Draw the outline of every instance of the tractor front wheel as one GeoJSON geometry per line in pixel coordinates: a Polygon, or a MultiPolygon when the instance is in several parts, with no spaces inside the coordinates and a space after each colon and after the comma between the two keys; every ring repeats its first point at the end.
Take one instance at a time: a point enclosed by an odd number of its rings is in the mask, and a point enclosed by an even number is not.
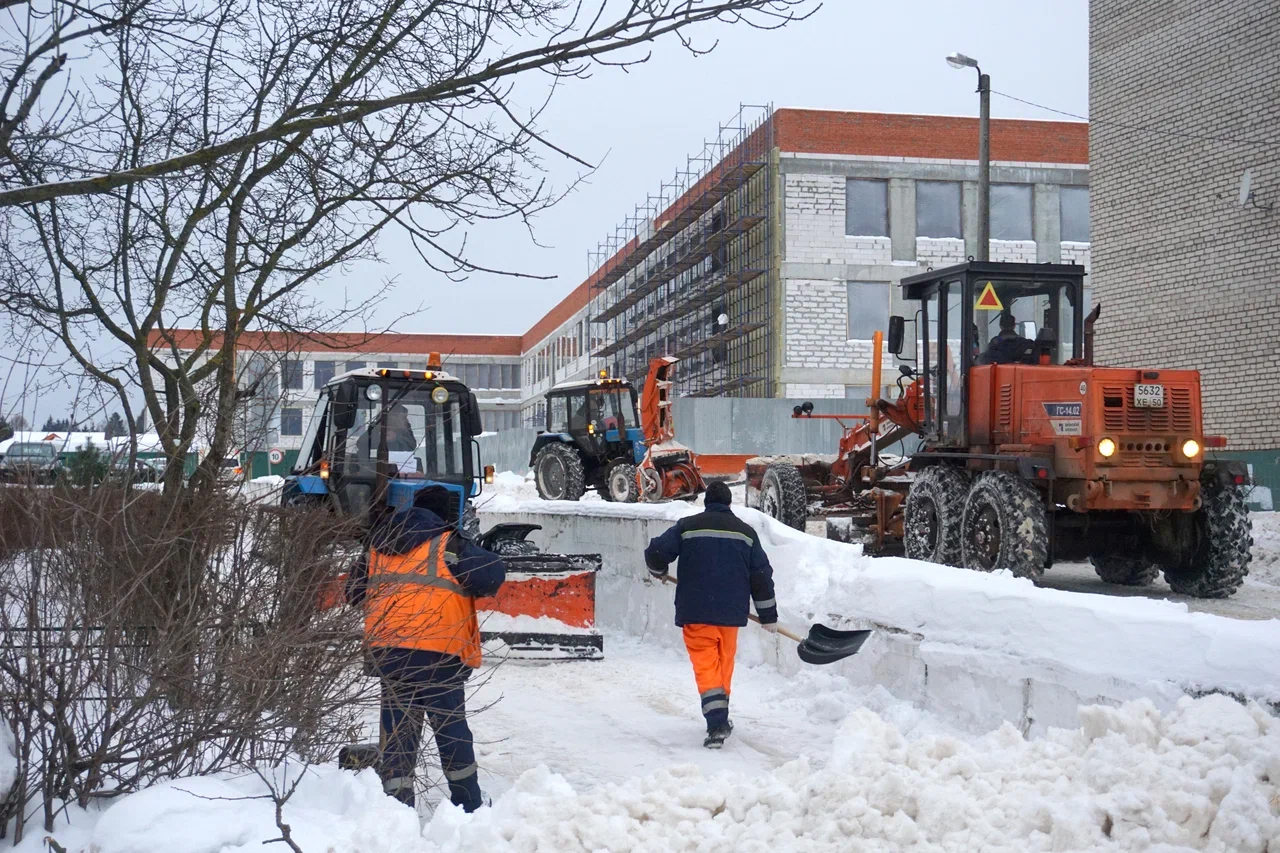
{"type": "Polygon", "coordinates": [[[578,501],[585,492],[585,474],[581,459],[575,449],[565,443],[546,444],[538,453],[534,462],[535,482],[539,496],[545,500],[561,500],[578,501]]]}
{"type": "Polygon", "coordinates": [[[907,558],[954,566],[961,565],[961,525],[969,479],[963,470],[947,465],[935,465],[919,473],[912,482],[904,506],[904,551],[907,558]]]}
{"type": "Polygon", "coordinates": [[[1251,525],[1243,491],[1234,485],[1224,485],[1214,482],[1205,482],[1201,491],[1202,505],[1195,517],[1197,547],[1191,560],[1180,561],[1186,568],[1165,567],[1165,578],[1175,592],[1200,598],[1227,598],[1239,588],[1248,572],[1251,555],[1251,525]]]}
{"type": "Polygon", "coordinates": [[[979,476],[970,488],[965,503],[961,528],[961,542],[963,565],[967,568],[983,571],[1007,569],[1018,577],[1037,578],[1042,575],[1047,560],[1048,538],[1047,518],[1044,502],[1038,490],[1027,481],[1008,471],[989,471],[979,476]]]}
{"type": "Polygon", "coordinates": [[[604,479],[604,487],[602,495],[606,500],[623,503],[633,503],[639,500],[639,489],[636,466],[625,462],[615,462],[610,466],[604,479]]]}
{"type": "Polygon", "coordinates": [[[759,506],[763,512],[786,525],[800,531],[804,531],[808,513],[808,505],[805,482],[798,468],[787,463],[773,463],[767,468],[762,478],[760,491],[759,506]]]}

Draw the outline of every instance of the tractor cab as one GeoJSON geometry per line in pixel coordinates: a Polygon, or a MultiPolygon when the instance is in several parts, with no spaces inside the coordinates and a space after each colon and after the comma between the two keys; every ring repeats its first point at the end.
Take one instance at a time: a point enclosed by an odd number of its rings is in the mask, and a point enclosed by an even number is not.
{"type": "Polygon", "coordinates": [[[483,430],[476,396],[457,378],[441,369],[438,355],[433,354],[426,371],[366,367],[336,376],[322,390],[300,450],[298,462],[285,484],[284,503],[329,502],[344,515],[368,522],[371,508],[386,505],[397,509],[411,505],[414,493],[429,485],[441,485],[458,495],[458,516],[446,520],[456,523],[463,517],[467,501],[478,495],[489,472],[480,475],[479,448],[474,439],[483,430]]]}
{"type": "Polygon", "coordinates": [[[634,386],[624,378],[610,377],[603,369],[596,379],[563,383],[546,392],[546,428],[539,433],[531,452],[530,463],[540,495],[550,500],[578,500],[588,488],[594,488],[607,500],[626,502],[637,500],[636,465],[644,459],[645,447],[634,386]]]}
{"type": "MultiPolygon", "coordinates": [[[[1042,366],[1078,363],[1082,357],[1084,317],[1083,267],[1075,265],[971,262],[909,277],[903,281],[903,298],[920,303],[916,321],[924,411],[923,436],[927,445],[969,446],[967,413],[971,396],[972,368],[986,365],[1007,364],[1042,366]]],[[[889,352],[901,356],[905,320],[895,316],[890,323],[889,352]]]]}

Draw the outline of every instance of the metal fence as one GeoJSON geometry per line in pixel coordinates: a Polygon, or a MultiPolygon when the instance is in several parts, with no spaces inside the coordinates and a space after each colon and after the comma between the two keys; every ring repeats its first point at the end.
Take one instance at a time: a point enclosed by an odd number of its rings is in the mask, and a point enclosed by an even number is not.
{"type": "MultiPolygon", "coordinates": [[[[812,453],[835,454],[842,427],[835,421],[792,419],[792,410],[802,400],[718,397],[714,398],[677,398],[674,406],[677,440],[699,453],[745,453],[764,455],[812,453]]],[[[529,454],[537,434],[535,429],[513,429],[479,438],[483,464],[493,464],[497,471],[511,471],[522,474],[528,471],[529,454]]],[[[813,399],[815,414],[863,413],[866,409],[861,400],[813,399]]]]}

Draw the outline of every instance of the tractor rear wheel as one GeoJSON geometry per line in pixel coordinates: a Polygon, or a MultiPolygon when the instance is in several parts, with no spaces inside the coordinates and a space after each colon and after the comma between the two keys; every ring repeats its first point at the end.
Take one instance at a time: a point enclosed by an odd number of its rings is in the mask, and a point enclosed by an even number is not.
{"type": "Polygon", "coordinates": [[[1115,554],[1095,554],[1089,558],[1099,578],[1105,583],[1129,586],[1145,586],[1151,584],[1160,574],[1160,567],[1147,558],[1115,554]]]}
{"type": "Polygon", "coordinates": [[[605,500],[624,503],[633,503],[639,501],[639,487],[637,481],[636,465],[624,462],[615,462],[610,466],[604,479],[604,488],[601,493],[605,500]]]}
{"type": "Polygon", "coordinates": [[[904,551],[907,558],[947,565],[960,566],[962,557],[960,537],[961,525],[968,485],[968,476],[963,470],[948,465],[935,465],[919,473],[912,482],[904,506],[904,551]]]}
{"type": "Polygon", "coordinates": [[[979,476],[970,488],[965,503],[961,528],[961,543],[963,563],[966,568],[984,571],[1007,569],[1018,577],[1037,578],[1043,574],[1048,552],[1047,518],[1044,502],[1038,490],[1027,481],[1008,471],[988,471],[979,476]]]}
{"type": "Polygon", "coordinates": [[[546,444],[538,453],[534,462],[535,482],[539,496],[545,500],[561,500],[578,501],[585,492],[585,474],[581,459],[575,449],[564,443],[546,444]]]}
{"type": "Polygon", "coordinates": [[[804,532],[808,512],[808,505],[805,482],[798,468],[787,463],[775,463],[768,466],[762,478],[760,490],[759,507],[766,514],[788,526],[804,532]]]}
{"type": "Polygon", "coordinates": [[[1238,589],[1247,574],[1251,556],[1251,525],[1243,491],[1234,485],[1224,485],[1214,482],[1205,482],[1201,491],[1202,505],[1195,518],[1197,547],[1193,559],[1184,562],[1190,566],[1185,570],[1166,567],[1165,578],[1175,592],[1200,598],[1227,598],[1238,589]]]}

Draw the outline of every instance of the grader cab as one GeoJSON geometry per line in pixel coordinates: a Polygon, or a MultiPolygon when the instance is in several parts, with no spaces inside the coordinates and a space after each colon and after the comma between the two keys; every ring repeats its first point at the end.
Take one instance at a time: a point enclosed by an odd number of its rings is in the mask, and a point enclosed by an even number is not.
{"type": "Polygon", "coordinates": [[[808,500],[834,493],[857,509],[871,541],[890,547],[899,535],[907,557],[987,571],[1003,569],[1034,579],[1055,562],[1089,559],[1103,581],[1131,585],[1148,584],[1162,572],[1174,591],[1198,597],[1229,597],[1244,581],[1250,558],[1250,524],[1243,494],[1248,475],[1243,463],[1206,458],[1206,452],[1227,446],[1225,437],[1203,434],[1198,371],[1095,366],[1092,351],[1093,327],[1101,309],[1084,316],[1083,268],[1074,265],[971,262],[903,279],[903,296],[920,305],[915,321],[918,351],[903,356],[905,318],[891,318],[888,348],[912,382],[898,402],[874,399],[867,426],[841,446],[841,475],[803,476],[808,500]],[[884,460],[885,444],[911,432],[917,445],[899,459],[884,460]]]}

